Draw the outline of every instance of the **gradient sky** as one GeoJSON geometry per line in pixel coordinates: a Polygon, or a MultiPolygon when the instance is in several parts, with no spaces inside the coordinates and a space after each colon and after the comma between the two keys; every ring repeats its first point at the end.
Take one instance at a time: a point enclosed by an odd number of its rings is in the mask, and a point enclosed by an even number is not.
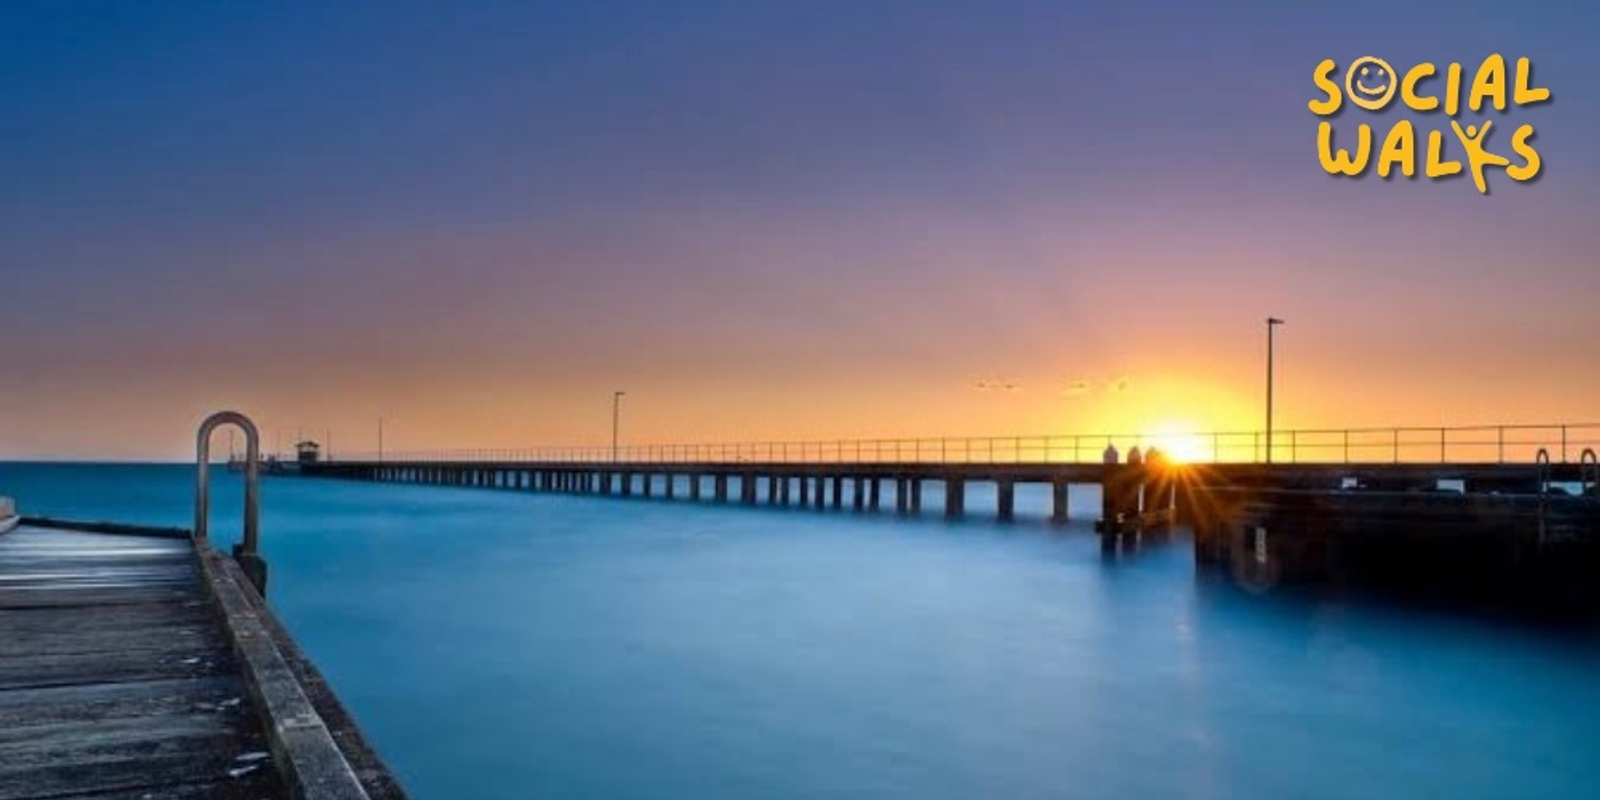
{"type": "MultiPolygon", "coordinates": [[[[332,430],[335,450],[371,449],[383,415],[391,449],[606,442],[612,389],[627,389],[624,438],[636,442],[1259,427],[1265,315],[1281,315],[1278,422],[1287,427],[1597,420],[1600,391],[1600,10],[1592,3],[1323,3],[803,2],[587,2],[91,3],[55,0],[0,4],[0,457],[183,458],[198,418],[223,406],[254,414],[273,441],[332,430]],[[1490,142],[1503,151],[1516,124],[1534,123],[1545,175],[1526,185],[1492,172],[1488,197],[1464,181],[1333,179],[1318,167],[1311,70],[1322,58],[1477,64],[1490,52],[1530,57],[1553,102],[1508,112],[1490,142]],[[978,381],[1015,384],[1015,391],[977,390],[978,381]]],[[[1371,115],[1343,114],[1341,132],[1371,115]]]]}

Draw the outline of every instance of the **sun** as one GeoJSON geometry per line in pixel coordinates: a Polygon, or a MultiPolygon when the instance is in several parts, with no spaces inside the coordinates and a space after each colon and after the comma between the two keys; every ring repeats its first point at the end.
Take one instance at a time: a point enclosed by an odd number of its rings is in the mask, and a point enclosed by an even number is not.
{"type": "Polygon", "coordinates": [[[1199,434],[1194,426],[1186,423],[1172,421],[1157,424],[1143,437],[1147,447],[1156,447],[1173,463],[1193,463],[1211,460],[1213,456],[1209,439],[1199,434]]]}

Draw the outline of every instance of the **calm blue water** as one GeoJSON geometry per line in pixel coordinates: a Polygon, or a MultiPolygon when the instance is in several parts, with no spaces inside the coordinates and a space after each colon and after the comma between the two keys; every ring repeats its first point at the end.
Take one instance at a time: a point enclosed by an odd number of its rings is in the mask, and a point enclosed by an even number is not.
{"type": "MultiPolygon", "coordinates": [[[[416,798],[1033,798],[1595,798],[1600,781],[1600,648],[1590,634],[1531,632],[1459,618],[1243,594],[1196,577],[1186,546],[1148,549],[1133,558],[1107,563],[1086,528],[933,521],[343,483],[280,478],[265,484],[263,538],[272,571],[271,602],[326,674],[416,798]]],[[[181,467],[0,465],[0,492],[17,495],[26,513],[173,525],[189,524],[192,470],[181,467]]],[[[237,479],[219,474],[216,526],[236,531],[237,479]]],[[[1044,497],[1025,494],[1018,509],[1042,518],[1044,497]]]]}

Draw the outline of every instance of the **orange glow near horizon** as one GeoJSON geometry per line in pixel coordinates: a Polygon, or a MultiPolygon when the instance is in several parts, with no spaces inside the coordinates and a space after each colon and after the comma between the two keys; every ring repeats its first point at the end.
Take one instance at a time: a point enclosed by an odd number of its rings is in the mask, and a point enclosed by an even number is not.
{"type": "Polygon", "coordinates": [[[1208,433],[1188,423],[1164,422],[1154,425],[1146,435],[1147,447],[1157,447],[1169,461],[1180,464],[1202,462],[1212,460],[1212,443],[1202,434],[1208,433]]]}

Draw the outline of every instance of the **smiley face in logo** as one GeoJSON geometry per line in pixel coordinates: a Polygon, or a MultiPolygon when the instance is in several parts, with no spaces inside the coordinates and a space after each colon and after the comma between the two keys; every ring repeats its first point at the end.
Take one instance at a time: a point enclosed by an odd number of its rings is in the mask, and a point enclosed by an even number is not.
{"type": "Polygon", "coordinates": [[[1380,110],[1386,106],[1397,90],[1399,81],[1392,68],[1385,60],[1371,56],[1366,56],[1353,61],[1347,72],[1345,83],[1346,95],[1355,105],[1370,111],[1380,110]]]}

